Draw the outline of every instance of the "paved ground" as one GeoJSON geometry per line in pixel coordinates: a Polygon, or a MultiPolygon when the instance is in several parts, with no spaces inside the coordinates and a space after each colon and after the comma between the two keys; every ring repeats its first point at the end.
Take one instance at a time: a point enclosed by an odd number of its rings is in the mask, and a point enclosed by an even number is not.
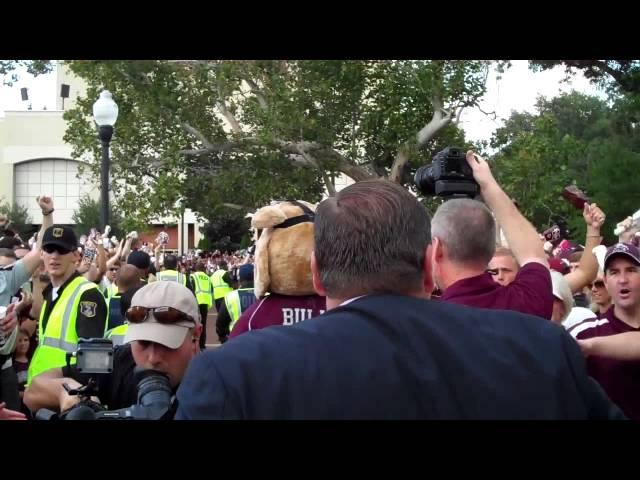
{"type": "Polygon", "coordinates": [[[213,348],[220,345],[220,343],[216,332],[215,325],[217,315],[215,311],[215,306],[212,306],[209,312],[207,320],[206,329],[206,348],[213,348]]]}

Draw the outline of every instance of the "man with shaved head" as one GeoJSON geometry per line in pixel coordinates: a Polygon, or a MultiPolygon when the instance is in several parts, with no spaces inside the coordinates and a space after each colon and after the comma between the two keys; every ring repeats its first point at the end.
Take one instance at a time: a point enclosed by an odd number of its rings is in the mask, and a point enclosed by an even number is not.
{"type": "Polygon", "coordinates": [[[135,266],[130,264],[124,264],[120,269],[118,273],[117,280],[118,289],[120,294],[122,294],[128,290],[140,284],[141,284],[139,273],[139,269],[135,266]]]}
{"type": "Polygon", "coordinates": [[[109,322],[106,334],[107,338],[112,338],[115,344],[123,337],[126,332],[125,317],[126,309],[130,303],[130,298],[127,295],[130,292],[135,292],[142,284],[140,276],[139,268],[131,264],[125,264],[120,267],[116,277],[117,294],[111,297],[109,303],[109,322]],[[124,297],[129,298],[126,308],[124,306],[124,297]]]}

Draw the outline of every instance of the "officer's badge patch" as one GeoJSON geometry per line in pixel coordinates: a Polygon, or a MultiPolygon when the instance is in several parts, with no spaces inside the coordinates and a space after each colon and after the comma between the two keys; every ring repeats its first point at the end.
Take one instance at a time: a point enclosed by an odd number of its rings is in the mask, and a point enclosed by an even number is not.
{"type": "Polygon", "coordinates": [[[63,236],[63,228],[54,228],[52,232],[54,238],[59,238],[63,236]]]}
{"type": "Polygon", "coordinates": [[[91,317],[95,317],[97,309],[97,303],[95,302],[83,301],[84,302],[80,302],[80,313],[86,317],[91,318],[91,317]]]}

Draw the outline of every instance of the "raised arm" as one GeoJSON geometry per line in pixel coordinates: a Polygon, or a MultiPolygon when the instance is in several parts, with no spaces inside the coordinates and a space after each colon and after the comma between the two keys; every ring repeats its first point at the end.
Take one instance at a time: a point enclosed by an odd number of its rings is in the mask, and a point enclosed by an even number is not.
{"type": "Polygon", "coordinates": [[[599,267],[597,258],[592,252],[594,248],[601,244],[602,238],[600,231],[606,217],[603,211],[594,203],[590,205],[585,204],[583,214],[587,226],[587,230],[584,251],[582,255],[577,269],[568,274],[564,277],[567,281],[573,293],[579,292],[596,278],[599,267]]]}
{"type": "Polygon", "coordinates": [[[482,196],[486,204],[494,213],[497,224],[501,227],[509,246],[520,266],[533,262],[539,263],[548,267],[548,263],[542,244],[539,240],[539,235],[531,223],[522,215],[508,195],[504,192],[493,176],[488,164],[482,157],[469,150],[466,159],[473,172],[473,176],[480,187],[482,196]]]}

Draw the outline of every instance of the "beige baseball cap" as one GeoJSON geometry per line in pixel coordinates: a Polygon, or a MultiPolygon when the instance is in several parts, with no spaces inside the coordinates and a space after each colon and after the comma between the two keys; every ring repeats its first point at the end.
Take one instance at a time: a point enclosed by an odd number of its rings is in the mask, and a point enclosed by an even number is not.
{"type": "Polygon", "coordinates": [[[126,343],[137,340],[150,341],[158,343],[172,349],[177,349],[183,342],[190,328],[200,324],[200,315],[196,298],[192,292],[182,285],[175,282],[158,281],[149,284],[141,288],[136,292],[131,301],[131,307],[159,308],[164,307],[170,307],[183,313],[188,317],[171,324],[158,322],[150,310],[144,322],[136,323],[130,322],[124,341],[126,343]]]}

